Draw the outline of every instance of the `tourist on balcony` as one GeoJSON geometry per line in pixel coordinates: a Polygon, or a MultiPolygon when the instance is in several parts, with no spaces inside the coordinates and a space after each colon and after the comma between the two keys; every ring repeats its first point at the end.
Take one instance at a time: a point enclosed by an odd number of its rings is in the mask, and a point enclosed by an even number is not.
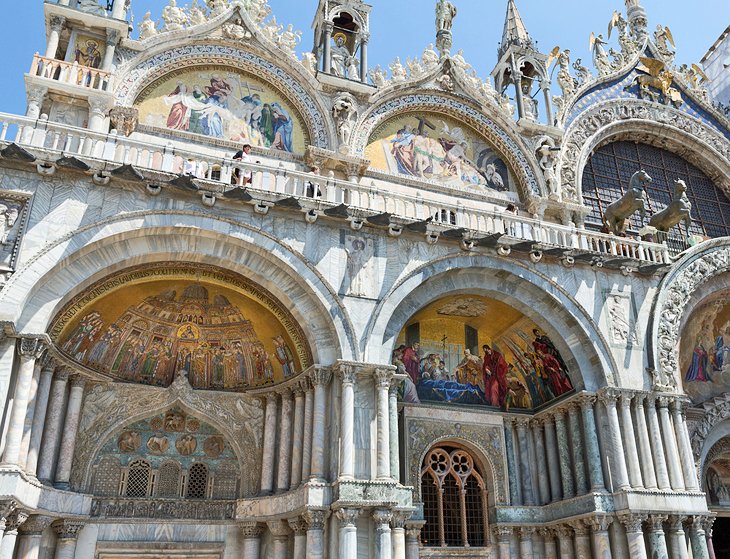
{"type": "MultiPolygon", "coordinates": [[[[516,230],[515,223],[512,219],[508,218],[504,223],[505,234],[508,234],[512,236],[516,236],[516,230]]],[[[512,214],[515,216],[519,216],[519,211],[515,204],[510,203],[505,207],[504,213],[508,214],[512,214]]]]}
{"type": "MultiPolygon", "coordinates": [[[[241,184],[243,185],[252,183],[252,171],[247,169],[243,170],[239,168],[235,168],[232,174],[231,183],[236,185],[241,184]],[[241,183],[241,177],[243,177],[243,182],[241,183]]],[[[239,161],[243,163],[252,163],[253,161],[250,155],[251,148],[251,144],[244,144],[241,150],[238,151],[233,157],[234,162],[239,161]]],[[[260,163],[260,161],[256,161],[256,163],[260,163]]]]}
{"type": "MultiPolygon", "coordinates": [[[[310,198],[315,198],[313,197],[321,198],[322,194],[319,182],[314,182],[310,180],[306,182],[306,190],[305,195],[310,198]]],[[[320,174],[320,169],[317,165],[310,168],[310,173],[319,176],[320,174]]]]}

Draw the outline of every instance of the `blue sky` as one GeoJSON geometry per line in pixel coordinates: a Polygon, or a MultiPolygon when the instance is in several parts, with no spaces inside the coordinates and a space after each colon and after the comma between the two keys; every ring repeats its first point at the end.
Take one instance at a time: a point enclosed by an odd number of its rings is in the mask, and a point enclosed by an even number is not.
{"type": "MultiPolygon", "coordinates": [[[[585,61],[590,59],[589,38],[591,31],[604,34],[614,9],[625,9],[622,0],[517,0],[517,5],[529,32],[544,52],[557,45],[571,49],[573,59],[580,56],[585,61]]],[[[404,63],[406,57],[420,55],[424,47],[435,39],[434,16],[435,0],[371,0],[373,5],[371,21],[370,64],[386,66],[398,55],[404,63]]],[[[0,50],[6,53],[0,65],[4,77],[5,94],[0,99],[0,111],[21,114],[25,111],[23,73],[28,72],[34,52],[44,50],[43,2],[39,0],[27,0],[13,4],[12,15],[6,9],[6,16],[0,23],[0,50]]],[[[697,62],[730,22],[730,3],[726,0],[697,0],[691,3],[674,0],[643,0],[653,30],[659,22],[670,27],[677,43],[677,63],[697,62]]],[[[454,26],[454,52],[461,47],[468,62],[474,66],[481,77],[487,77],[496,62],[496,48],[501,36],[507,0],[453,0],[459,11],[454,26]]],[[[312,48],[311,22],[318,0],[270,0],[270,5],[280,23],[292,23],[304,33],[299,53],[312,48]]],[[[140,21],[147,10],[151,11],[154,18],[158,18],[167,0],[132,0],[132,10],[136,21],[140,21]]],[[[178,5],[187,4],[189,0],[180,0],[178,5]]]]}

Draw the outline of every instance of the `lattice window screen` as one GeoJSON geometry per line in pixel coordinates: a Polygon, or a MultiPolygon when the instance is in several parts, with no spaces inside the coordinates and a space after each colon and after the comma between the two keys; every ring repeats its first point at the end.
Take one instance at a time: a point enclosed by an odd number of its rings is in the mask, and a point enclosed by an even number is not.
{"type": "Polygon", "coordinates": [[[232,463],[227,463],[221,465],[215,472],[215,476],[213,486],[213,498],[218,499],[233,499],[237,498],[239,470],[236,464],[232,463]]]}
{"type": "Polygon", "coordinates": [[[129,466],[127,478],[126,491],[125,493],[127,497],[144,497],[148,496],[150,483],[151,471],[150,464],[144,460],[134,460],[129,466]]]}
{"type": "Polygon", "coordinates": [[[200,499],[206,498],[208,483],[208,469],[206,465],[201,463],[195,463],[189,468],[186,496],[187,498],[200,499]]]}
{"type": "Polygon", "coordinates": [[[181,467],[179,463],[174,461],[165,461],[160,467],[158,472],[157,489],[157,496],[173,498],[180,496],[181,467]]]}
{"type": "Polygon", "coordinates": [[[111,497],[119,495],[119,489],[121,474],[121,465],[119,461],[116,457],[107,456],[101,459],[96,468],[94,475],[94,479],[92,492],[94,495],[101,496],[111,497]]]}

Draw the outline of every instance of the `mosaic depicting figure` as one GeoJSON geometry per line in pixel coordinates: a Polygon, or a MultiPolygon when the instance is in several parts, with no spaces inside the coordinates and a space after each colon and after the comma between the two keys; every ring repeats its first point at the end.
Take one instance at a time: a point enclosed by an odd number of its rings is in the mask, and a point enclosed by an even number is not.
{"type": "Polygon", "coordinates": [[[263,339],[271,341],[264,344],[258,336],[257,329],[227,297],[221,294],[210,295],[207,289],[198,284],[192,284],[182,290],[163,290],[130,307],[118,318],[106,318],[96,310],[89,311],[62,337],[59,346],[64,352],[86,366],[127,381],[159,386],[168,386],[176,374],[186,375],[192,387],[219,390],[239,390],[292,377],[302,370],[291,342],[276,325],[265,330],[272,334],[263,339]]]}
{"type": "Polygon", "coordinates": [[[378,128],[371,138],[365,152],[373,167],[387,171],[434,181],[453,187],[468,187],[502,191],[509,189],[509,173],[505,164],[487,143],[464,125],[442,115],[419,113],[393,118],[378,128]]]}
{"type": "Polygon", "coordinates": [[[91,39],[79,39],[77,43],[74,55],[74,60],[80,65],[81,65],[93,68],[99,68],[102,61],[102,54],[100,50],[98,41],[91,39]]]}
{"type": "Polygon", "coordinates": [[[437,302],[438,308],[422,310],[417,314],[421,320],[417,323],[421,341],[398,345],[393,353],[392,362],[407,377],[401,397],[407,402],[433,401],[453,404],[484,405],[506,410],[513,409],[530,409],[540,406],[574,390],[566,363],[550,337],[538,327],[517,311],[500,303],[477,297],[461,297],[447,303],[437,302]],[[464,306],[469,301],[477,301],[473,312],[464,312],[464,306]],[[489,326],[497,320],[505,325],[497,328],[489,326]],[[437,347],[441,351],[429,351],[437,347]]]}
{"type": "Polygon", "coordinates": [[[255,146],[293,153],[303,153],[306,140],[302,126],[295,116],[295,112],[283,98],[264,83],[245,75],[232,73],[228,69],[216,68],[209,71],[188,71],[154,85],[145,92],[137,102],[140,110],[140,123],[220,139],[246,143],[255,146]]]}

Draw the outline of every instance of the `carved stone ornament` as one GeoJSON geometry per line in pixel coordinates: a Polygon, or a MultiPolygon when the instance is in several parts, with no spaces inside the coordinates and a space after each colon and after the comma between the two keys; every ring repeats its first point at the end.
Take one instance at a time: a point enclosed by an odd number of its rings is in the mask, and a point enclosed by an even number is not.
{"type": "Polygon", "coordinates": [[[6,281],[14,271],[22,238],[26,228],[30,204],[29,203],[29,195],[5,191],[0,194],[0,285],[6,281]]]}
{"type": "Polygon", "coordinates": [[[178,438],[175,443],[176,448],[179,453],[184,456],[188,456],[192,454],[196,450],[197,446],[197,441],[195,437],[191,435],[184,435],[178,438]]]}
{"type": "Polygon", "coordinates": [[[409,418],[406,421],[406,431],[408,436],[406,463],[406,485],[414,486],[414,501],[421,502],[420,493],[422,461],[428,450],[440,441],[445,440],[457,440],[462,439],[478,450],[482,458],[487,461],[486,469],[492,471],[495,504],[508,504],[508,486],[506,472],[504,445],[504,431],[502,427],[497,425],[490,426],[461,423],[455,426],[453,421],[409,418]]]}
{"type": "Polygon", "coordinates": [[[195,520],[234,520],[236,510],[235,501],[210,500],[206,501],[165,500],[158,501],[153,499],[147,500],[117,498],[119,499],[96,499],[92,500],[91,517],[114,518],[176,520],[184,519],[195,520]]]}
{"type": "Polygon", "coordinates": [[[164,454],[168,450],[169,446],[169,441],[167,437],[161,436],[151,436],[147,442],[147,447],[152,453],[157,454],[164,454]]]}
{"type": "Polygon", "coordinates": [[[76,539],[79,533],[84,526],[84,523],[76,521],[66,520],[60,520],[53,523],[52,527],[56,533],[58,538],[62,540],[65,539],[76,539]]]}
{"type": "Polygon", "coordinates": [[[328,516],[329,516],[329,511],[325,510],[308,510],[303,516],[306,521],[310,530],[323,530],[328,516]]]}
{"type": "Polygon", "coordinates": [[[225,449],[225,441],[222,436],[215,435],[210,437],[205,440],[203,445],[203,449],[206,455],[212,458],[216,458],[220,456],[225,449]]]}
{"type": "Polygon", "coordinates": [[[112,127],[116,129],[126,136],[130,136],[136,129],[139,119],[139,113],[137,108],[131,107],[116,106],[110,110],[110,116],[112,127]]]}
{"type": "Polygon", "coordinates": [[[136,452],[141,443],[141,438],[139,432],[127,430],[121,433],[118,439],[118,447],[121,452],[128,453],[136,452]]]}
{"type": "Polygon", "coordinates": [[[259,538],[264,530],[264,525],[261,524],[255,521],[249,521],[247,522],[243,522],[239,524],[244,539],[259,538]]]}

